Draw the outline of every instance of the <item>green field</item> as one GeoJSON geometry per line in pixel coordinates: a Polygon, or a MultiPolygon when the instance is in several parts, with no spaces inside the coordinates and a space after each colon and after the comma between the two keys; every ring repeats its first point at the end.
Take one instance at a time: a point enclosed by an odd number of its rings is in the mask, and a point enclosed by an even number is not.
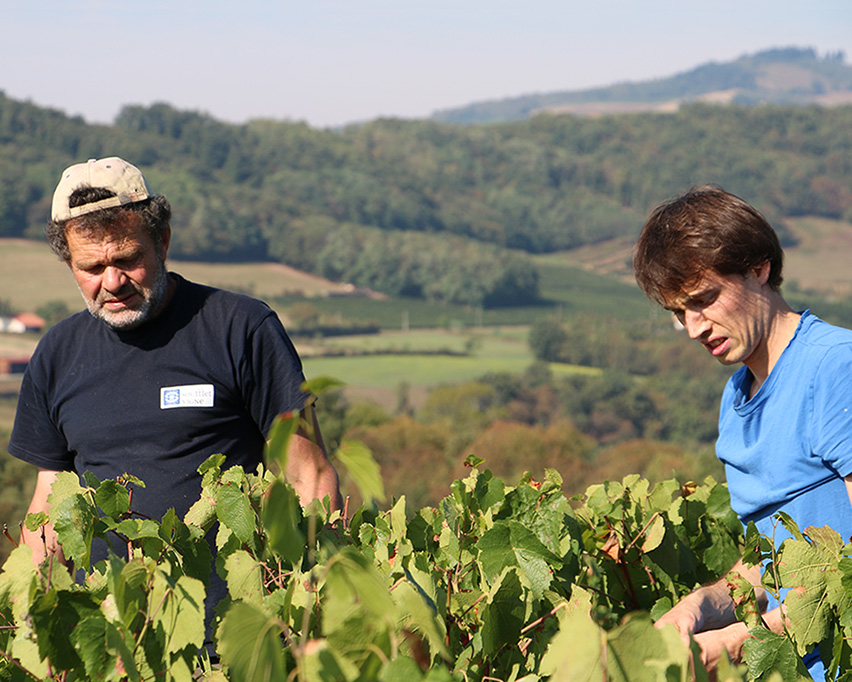
{"type": "MultiPolygon", "coordinates": [[[[313,357],[307,348],[303,354],[305,371],[309,377],[330,376],[342,381],[350,386],[377,389],[393,389],[403,383],[413,386],[428,387],[478,378],[485,374],[495,372],[520,373],[535,361],[526,342],[526,328],[507,328],[484,328],[453,333],[440,330],[407,332],[384,332],[380,335],[345,337],[327,340],[321,345],[324,351],[347,350],[351,353],[379,353],[386,349],[393,354],[373,354],[338,357],[313,357]],[[470,353],[465,356],[436,354],[444,349],[452,353],[470,353]]],[[[554,364],[551,369],[556,373],[600,371],[591,369],[554,364]]]]}

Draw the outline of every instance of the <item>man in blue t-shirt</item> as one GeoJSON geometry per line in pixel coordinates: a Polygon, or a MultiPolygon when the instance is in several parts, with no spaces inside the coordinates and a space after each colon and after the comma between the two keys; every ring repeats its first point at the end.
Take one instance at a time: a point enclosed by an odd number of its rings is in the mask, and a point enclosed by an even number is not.
{"type": "MultiPolygon", "coordinates": [[[[742,200],[716,187],[699,187],[656,208],[644,225],[634,251],[634,272],[643,291],[677,317],[689,335],[724,365],[743,365],[729,380],[722,395],[716,451],[725,468],[732,506],[744,524],[754,520],[759,530],[779,543],[787,536],[773,516],[778,510],[788,513],[800,528],[830,526],[848,540],[852,535],[852,363],[852,331],[828,325],[807,311],[799,314],[790,307],[781,294],[783,252],[773,229],[761,214],[742,200]]],[[[737,621],[725,580],[690,593],[658,621],[658,625],[674,624],[684,637],[694,635],[706,667],[713,670],[724,653],[737,662],[749,633],[746,624],[737,621]]],[[[763,618],[768,627],[779,632],[783,629],[781,610],[771,602],[763,618]]],[[[817,650],[804,659],[815,680],[825,674],[817,650]]],[[[758,586],[761,571],[738,564],[734,568],[758,586]]]]}
{"type": "MultiPolygon", "coordinates": [[[[303,503],[328,497],[332,509],[341,508],[337,474],[326,456],[310,395],[304,394],[301,362],[277,316],[266,304],[248,297],[194,284],[165,269],[170,237],[170,207],[166,199],[153,193],[138,168],[115,156],[72,166],[64,171],[53,197],[52,216],[46,231],[51,248],[67,264],[88,308],[56,325],[42,338],[23,379],[9,453],[38,467],[37,484],[28,512],[47,511],[50,488],[60,471],[94,472],[100,479],[131,473],[147,485],[133,492],[133,511],[158,519],[171,507],[182,517],[200,494],[199,465],[212,454],[225,454],[227,466],[238,464],[253,472],[261,461],[266,437],[277,414],[299,412],[302,426],[290,442],[286,475],[303,503]]],[[[32,548],[34,561],[62,552],[49,525],[43,534],[23,531],[22,541],[32,548]]]]}

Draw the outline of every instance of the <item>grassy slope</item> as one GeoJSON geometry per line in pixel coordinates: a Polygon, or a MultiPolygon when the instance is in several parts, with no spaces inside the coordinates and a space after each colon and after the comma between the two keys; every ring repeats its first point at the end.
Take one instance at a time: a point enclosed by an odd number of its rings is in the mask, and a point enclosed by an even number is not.
{"type": "MultiPolygon", "coordinates": [[[[63,300],[74,310],[83,308],[81,298],[66,267],[50,251],[45,243],[15,239],[0,239],[0,299],[8,300],[15,309],[33,311],[48,300],[63,300]]],[[[261,298],[269,298],[296,291],[309,295],[314,295],[339,288],[335,283],[274,263],[220,264],[169,262],[170,268],[194,280],[251,293],[261,298]]]]}

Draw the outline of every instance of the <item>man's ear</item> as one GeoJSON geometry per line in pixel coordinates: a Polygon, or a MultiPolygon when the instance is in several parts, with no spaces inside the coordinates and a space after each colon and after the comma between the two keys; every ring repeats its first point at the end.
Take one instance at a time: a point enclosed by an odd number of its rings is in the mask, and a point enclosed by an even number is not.
{"type": "Polygon", "coordinates": [[[771,263],[767,261],[753,268],[752,272],[755,278],[760,285],[763,285],[767,283],[769,279],[771,271],[771,263]]]}
{"type": "Polygon", "coordinates": [[[170,226],[167,227],[162,236],[162,260],[165,261],[167,256],[168,251],[170,242],[171,230],[170,226]]]}

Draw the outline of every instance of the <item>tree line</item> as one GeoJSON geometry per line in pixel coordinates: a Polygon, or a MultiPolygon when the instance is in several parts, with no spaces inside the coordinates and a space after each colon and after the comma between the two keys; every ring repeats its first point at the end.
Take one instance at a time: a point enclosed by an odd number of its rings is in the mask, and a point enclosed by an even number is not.
{"type": "Polygon", "coordinates": [[[697,183],[718,183],[762,208],[788,243],[783,218],[805,214],[852,219],[852,108],[754,107],[691,105],[674,114],[640,114],[600,117],[542,116],[523,122],[463,127],[431,121],[378,120],[337,130],[315,130],[303,123],[259,120],[240,125],[226,124],[199,112],[181,111],[165,104],[125,107],[112,125],[98,125],[0,95],[0,237],[39,237],[49,210],[50,194],[62,167],[87,158],[118,154],[143,167],[153,186],[171,199],[175,212],[171,255],[188,260],[273,260],[395,294],[402,293],[451,302],[489,306],[534,301],[539,294],[536,270],[524,254],[551,252],[636,233],[650,206],[697,183]]]}

